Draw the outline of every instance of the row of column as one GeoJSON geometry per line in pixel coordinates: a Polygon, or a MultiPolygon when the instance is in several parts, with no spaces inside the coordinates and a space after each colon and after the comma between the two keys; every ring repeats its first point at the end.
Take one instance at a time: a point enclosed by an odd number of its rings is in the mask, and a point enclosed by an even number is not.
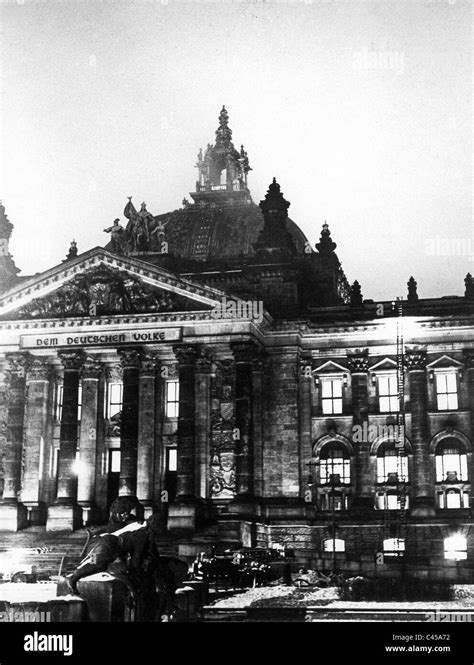
{"type": "MultiPolygon", "coordinates": [[[[0,527],[20,529],[26,521],[26,507],[35,521],[41,519],[40,487],[41,479],[40,469],[45,461],[46,440],[52,440],[52,432],[48,432],[48,411],[52,386],[52,371],[42,358],[23,353],[8,354],[10,383],[7,416],[7,445],[4,469],[4,493],[0,508],[0,527]],[[21,490],[21,503],[17,499],[21,490]]],[[[81,522],[83,512],[94,508],[97,455],[97,436],[100,417],[100,383],[102,364],[81,351],[60,351],[58,355],[64,366],[62,410],[60,433],[56,500],[48,509],[48,528],[73,528],[81,522]],[[82,380],[82,408],[80,437],[78,441],[77,413],[80,380],[82,380]],[[81,470],[79,476],[73,471],[78,448],[80,452],[81,470]]],[[[153,479],[155,442],[157,427],[155,406],[160,383],[155,381],[157,358],[145,354],[139,347],[119,350],[123,372],[123,395],[121,429],[121,465],[119,487],[119,496],[137,496],[144,505],[152,506],[154,490],[153,479]]],[[[180,399],[177,438],[177,498],[181,503],[206,496],[209,449],[209,390],[211,359],[198,345],[181,344],[173,349],[179,364],[180,399]]],[[[236,366],[236,429],[241,433],[236,443],[237,494],[241,496],[253,495],[253,407],[252,394],[254,378],[252,367],[258,352],[251,342],[232,344],[236,366]]]]}

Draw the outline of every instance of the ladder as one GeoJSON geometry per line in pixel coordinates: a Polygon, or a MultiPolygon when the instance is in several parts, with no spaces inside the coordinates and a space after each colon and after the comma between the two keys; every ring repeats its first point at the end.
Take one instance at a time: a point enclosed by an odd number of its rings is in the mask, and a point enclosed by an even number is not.
{"type": "Polygon", "coordinates": [[[406,528],[407,514],[406,502],[407,494],[406,482],[403,465],[404,458],[406,461],[405,450],[405,373],[404,340],[403,329],[403,301],[401,297],[397,297],[397,384],[399,409],[397,413],[397,442],[396,440],[398,481],[397,492],[399,497],[400,505],[398,516],[399,520],[398,529],[398,538],[404,538],[406,528]]]}

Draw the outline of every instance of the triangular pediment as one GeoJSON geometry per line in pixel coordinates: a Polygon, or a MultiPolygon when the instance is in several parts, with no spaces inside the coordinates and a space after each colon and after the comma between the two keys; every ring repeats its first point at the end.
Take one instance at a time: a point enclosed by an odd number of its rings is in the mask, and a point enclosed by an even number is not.
{"type": "Polygon", "coordinates": [[[442,356],[426,365],[428,369],[444,369],[464,367],[463,363],[447,355],[442,355],[442,356]]]}
{"type": "Polygon", "coordinates": [[[165,312],[184,312],[208,310],[217,305],[225,294],[217,289],[192,282],[163,269],[131,257],[118,256],[101,248],[96,248],[69,261],[33,277],[7,292],[0,300],[0,317],[7,320],[102,316],[125,314],[149,314],[165,312]]]}
{"type": "Polygon", "coordinates": [[[397,365],[396,361],[387,357],[370,367],[370,372],[378,372],[378,373],[386,371],[394,371],[397,369],[397,365]]]}
{"type": "Polygon", "coordinates": [[[348,373],[349,371],[347,368],[333,361],[328,361],[313,370],[313,374],[335,374],[348,373]]]}

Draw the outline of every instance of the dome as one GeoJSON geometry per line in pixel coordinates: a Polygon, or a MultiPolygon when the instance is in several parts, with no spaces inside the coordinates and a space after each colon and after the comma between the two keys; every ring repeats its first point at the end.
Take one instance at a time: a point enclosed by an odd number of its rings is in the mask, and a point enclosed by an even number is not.
{"type": "MultiPolygon", "coordinates": [[[[150,224],[152,236],[153,229],[163,225],[170,255],[185,259],[201,261],[211,261],[222,259],[228,261],[245,259],[255,256],[254,246],[264,225],[264,219],[261,210],[254,202],[219,205],[219,203],[197,204],[186,205],[181,209],[154,217],[154,225],[150,224]]],[[[304,234],[292,220],[287,219],[286,225],[299,254],[303,254],[307,240],[304,234]]]]}

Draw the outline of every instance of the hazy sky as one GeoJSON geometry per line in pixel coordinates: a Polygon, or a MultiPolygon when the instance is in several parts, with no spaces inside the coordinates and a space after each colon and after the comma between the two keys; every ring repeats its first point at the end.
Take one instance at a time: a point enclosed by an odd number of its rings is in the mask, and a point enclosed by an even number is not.
{"type": "Polygon", "coordinates": [[[359,279],[365,298],[386,299],[405,294],[408,277],[416,276],[420,297],[463,293],[465,273],[474,271],[472,160],[472,3],[468,0],[401,1],[226,2],[63,0],[1,2],[1,87],[2,173],[0,193],[14,228],[11,249],[24,274],[40,271],[62,261],[74,236],[81,252],[109,241],[102,229],[123,213],[126,197],[133,194],[136,205],[144,199],[154,215],[175,209],[195,186],[197,149],[213,141],[220,107],[227,105],[235,145],[245,144],[252,168],[248,184],[257,203],[275,175],[291,205],[289,213],[315,245],[323,222],[328,220],[348,280],[359,279]]]}

